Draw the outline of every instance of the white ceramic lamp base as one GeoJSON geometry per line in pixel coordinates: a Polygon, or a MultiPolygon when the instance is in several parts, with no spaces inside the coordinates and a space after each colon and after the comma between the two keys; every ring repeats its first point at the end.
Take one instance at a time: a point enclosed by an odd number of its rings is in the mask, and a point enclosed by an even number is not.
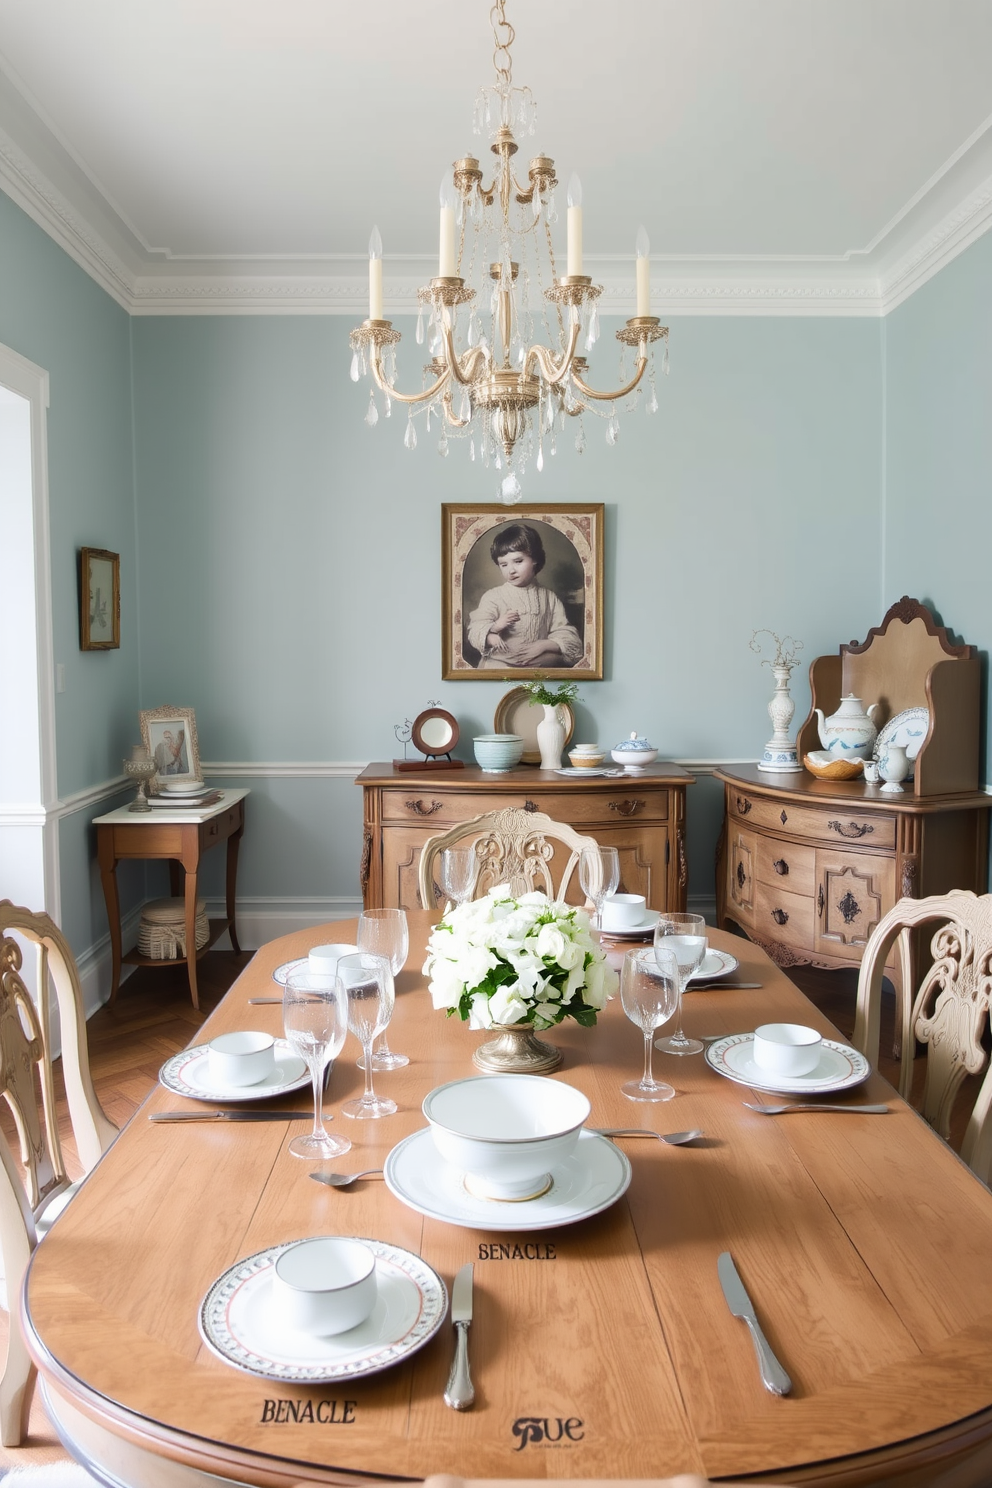
{"type": "Polygon", "coordinates": [[[768,708],[774,731],[770,740],[766,744],[757,768],[766,772],[801,772],[803,767],[798,758],[796,744],[789,739],[788,729],[794,715],[795,705],[789,691],[789,678],[792,665],[773,665],[772,670],[776,680],[776,688],[768,708]]]}

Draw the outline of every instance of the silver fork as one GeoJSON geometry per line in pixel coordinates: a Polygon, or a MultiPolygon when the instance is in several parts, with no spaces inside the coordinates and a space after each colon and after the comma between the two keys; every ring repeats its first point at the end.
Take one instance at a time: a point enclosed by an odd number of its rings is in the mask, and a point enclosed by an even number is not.
{"type": "Polygon", "coordinates": [[[644,1128],[630,1129],[600,1129],[590,1129],[601,1135],[609,1137],[643,1137],[654,1138],[669,1145],[683,1145],[703,1137],[705,1133],[700,1129],[695,1129],[669,1134],[661,1134],[644,1128]]]}
{"type": "Polygon", "coordinates": [[[741,1103],[748,1109],[769,1116],[799,1111],[837,1112],[859,1114],[887,1114],[890,1108],[886,1105],[848,1105],[809,1103],[798,1102],[793,1104],[767,1105],[755,1104],[745,1101],[741,1103]]]}

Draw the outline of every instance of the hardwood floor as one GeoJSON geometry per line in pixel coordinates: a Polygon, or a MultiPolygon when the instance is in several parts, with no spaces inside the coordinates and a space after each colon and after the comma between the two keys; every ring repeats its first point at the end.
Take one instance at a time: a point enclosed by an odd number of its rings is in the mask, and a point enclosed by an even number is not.
{"type": "MultiPolygon", "coordinates": [[[[199,1028],[250,959],[250,954],[211,952],[199,962],[200,1012],[192,1009],[184,968],[137,969],[124,985],[116,1005],[100,1009],[87,1024],[90,1063],[98,1096],[109,1118],[121,1127],[129,1120],[155,1082],[162,1062],[194,1039],[199,1028]]],[[[794,967],[787,973],[848,1039],[853,1028],[857,976],[855,972],[828,972],[808,967],[794,967]]],[[[67,1456],[52,1431],[36,1398],[32,1411],[29,1439],[20,1449],[0,1449],[0,1468],[61,1460],[67,1456]]],[[[894,997],[887,995],[883,1010],[880,1071],[895,1084],[898,1069],[891,1056],[894,1021],[894,997]]],[[[959,1146],[979,1080],[967,1081],[956,1111],[951,1145],[959,1146]]],[[[79,1172],[57,1065],[60,1121],[68,1168],[75,1177],[79,1172]]],[[[15,1137],[5,1104],[0,1103],[0,1127],[9,1141],[15,1137]]],[[[6,1314],[0,1313],[0,1349],[6,1348],[6,1314]]],[[[922,1087],[924,1061],[917,1064],[917,1077],[922,1087]]]]}

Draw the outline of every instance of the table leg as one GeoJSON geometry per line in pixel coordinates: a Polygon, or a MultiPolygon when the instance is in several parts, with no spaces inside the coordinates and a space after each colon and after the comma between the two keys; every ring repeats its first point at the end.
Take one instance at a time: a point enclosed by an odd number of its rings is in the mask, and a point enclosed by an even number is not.
{"type": "Polygon", "coordinates": [[[226,876],[226,912],[229,923],[229,933],[232,947],[236,954],[241,952],[236,930],[236,881],[240,840],[243,833],[243,823],[242,827],[228,838],[227,847],[226,876]]]}
{"type": "Polygon", "coordinates": [[[112,967],[110,1004],[114,1003],[119,989],[122,965],[122,938],[120,906],[116,871],[117,861],[113,851],[112,843],[101,831],[98,850],[101,878],[108,917],[112,956],[112,967]]]}
{"type": "Polygon", "coordinates": [[[196,911],[198,875],[196,869],[187,868],[185,879],[185,920],[187,963],[187,969],[193,1008],[199,1010],[197,980],[196,937],[196,911]]]}
{"type": "Polygon", "coordinates": [[[184,890],[182,863],[174,859],[170,859],[168,863],[170,883],[170,894],[174,898],[183,896],[184,890]]]}

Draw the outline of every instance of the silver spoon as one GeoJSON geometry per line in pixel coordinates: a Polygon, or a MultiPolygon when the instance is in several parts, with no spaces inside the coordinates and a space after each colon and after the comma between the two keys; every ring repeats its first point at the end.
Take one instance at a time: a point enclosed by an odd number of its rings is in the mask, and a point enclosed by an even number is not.
{"type": "Polygon", "coordinates": [[[367,1176],[382,1175],[383,1169],[372,1169],[352,1174],[313,1172],[309,1176],[315,1181],[337,1188],[341,1188],[349,1186],[359,1179],[367,1176]]]}
{"type": "Polygon", "coordinates": [[[858,1114],[887,1114],[890,1108],[886,1105],[847,1105],[808,1103],[798,1102],[793,1104],[771,1105],[753,1104],[745,1101],[741,1103],[748,1109],[764,1115],[773,1115],[784,1114],[795,1111],[827,1111],[858,1114]]]}
{"type": "Polygon", "coordinates": [[[696,1129],[668,1134],[661,1134],[644,1128],[632,1129],[600,1129],[592,1129],[598,1134],[610,1137],[650,1137],[670,1145],[681,1145],[691,1142],[704,1136],[704,1132],[700,1129],[696,1129]]]}

